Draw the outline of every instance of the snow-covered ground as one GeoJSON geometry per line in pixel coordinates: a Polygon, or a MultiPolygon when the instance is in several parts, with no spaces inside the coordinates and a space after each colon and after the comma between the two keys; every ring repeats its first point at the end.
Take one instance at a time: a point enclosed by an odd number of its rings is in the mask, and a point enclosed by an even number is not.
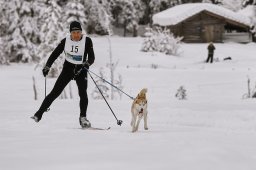
{"type": "MultiPolygon", "coordinates": [[[[118,118],[124,121],[122,127],[118,126],[112,114],[103,100],[93,100],[90,95],[95,86],[89,78],[89,86],[88,90],[89,96],[88,118],[95,127],[105,127],[112,126],[110,131],[91,131],[81,130],[78,123],[79,109],[78,105],[79,101],[77,95],[74,99],[63,100],[57,99],[53,104],[50,111],[45,114],[41,122],[37,124],[30,119],[40,105],[44,96],[44,79],[42,75],[34,72],[34,65],[22,65],[0,66],[1,90],[0,100],[1,104],[0,111],[0,170],[18,170],[22,169],[31,170],[100,170],[126,169],[147,170],[207,170],[254,170],[256,166],[256,99],[242,99],[243,94],[247,93],[247,77],[251,78],[251,88],[255,88],[256,76],[256,44],[237,44],[233,43],[221,44],[215,44],[216,48],[215,55],[221,61],[211,64],[203,62],[207,55],[207,44],[182,44],[181,57],[168,56],[158,53],[144,53],[139,51],[143,38],[121,38],[115,37],[111,39],[114,60],[119,62],[115,73],[120,73],[123,78],[124,91],[135,97],[143,87],[148,87],[149,113],[149,131],[144,131],[142,123],[138,133],[131,133],[130,121],[131,117],[130,112],[131,100],[123,95],[121,100],[116,99],[109,102],[118,118]],[[188,100],[176,100],[175,95],[176,91],[182,84],[187,91],[188,100]],[[36,75],[37,83],[39,90],[39,101],[34,101],[32,75],[36,75]],[[222,59],[228,56],[232,57],[232,61],[223,61],[222,59]]],[[[91,70],[98,73],[100,67],[105,67],[109,60],[109,46],[107,38],[101,37],[93,37],[96,60],[91,70]]],[[[47,91],[51,90],[55,79],[48,79],[47,91]]],[[[76,90],[75,82],[72,82],[74,90],[76,90]]]]}

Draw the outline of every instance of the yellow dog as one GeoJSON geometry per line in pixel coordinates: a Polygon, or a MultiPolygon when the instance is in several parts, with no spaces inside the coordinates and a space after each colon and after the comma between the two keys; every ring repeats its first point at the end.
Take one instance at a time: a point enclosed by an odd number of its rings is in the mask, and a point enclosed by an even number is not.
{"type": "Polygon", "coordinates": [[[147,113],[148,115],[147,106],[147,97],[146,99],[147,88],[143,88],[134,100],[132,104],[131,110],[132,116],[131,124],[132,128],[132,132],[134,132],[138,131],[139,125],[140,122],[143,117],[144,119],[144,129],[147,130],[148,130],[147,121],[147,113]]]}

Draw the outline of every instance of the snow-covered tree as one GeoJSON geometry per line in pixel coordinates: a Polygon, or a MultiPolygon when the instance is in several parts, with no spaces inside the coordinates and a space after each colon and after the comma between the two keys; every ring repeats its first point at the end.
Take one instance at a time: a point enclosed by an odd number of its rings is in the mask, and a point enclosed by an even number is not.
{"type": "Polygon", "coordinates": [[[149,4],[149,6],[151,9],[151,16],[150,14],[151,21],[152,23],[152,18],[153,14],[160,12],[176,5],[181,4],[182,3],[178,0],[151,0],[149,4]]]}
{"type": "Polygon", "coordinates": [[[134,0],[112,0],[111,8],[111,12],[114,19],[115,20],[114,25],[118,27],[122,26],[124,29],[124,36],[126,36],[128,30],[137,30],[139,19],[138,13],[136,13],[136,9],[140,7],[140,3],[139,3],[134,0]]]}
{"type": "Polygon", "coordinates": [[[180,4],[180,2],[175,0],[152,0],[149,5],[150,5],[151,9],[152,7],[152,11],[153,13],[151,14],[154,14],[167,9],[178,4],[180,4]]]}
{"type": "Polygon", "coordinates": [[[185,88],[183,87],[185,86],[180,86],[175,95],[176,98],[180,100],[186,100],[187,98],[187,93],[185,88]]]}
{"type": "Polygon", "coordinates": [[[8,32],[8,30],[10,23],[8,19],[9,6],[7,5],[8,4],[3,2],[5,1],[0,1],[0,12],[1,10],[0,17],[0,37],[6,36],[6,35],[8,32]]]}
{"type": "Polygon", "coordinates": [[[102,0],[102,5],[105,10],[102,10],[101,15],[102,20],[101,24],[102,22],[102,27],[107,30],[107,33],[110,37],[113,33],[112,26],[113,19],[111,15],[110,8],[110,3],[109,5],[108,0],[102,0]]]}
{"type": "Polygon", "coordinates": [[[246,7],[250,12],[248,17],[249,17],[251,21],[251,26],[252,24],[250,31],[252,34],[252,41],[255,42],[256,42],[256,5],[250,5],[246,7]]]}
{"type": "Polygon", "coordinates": [[[0,37],[0,64],[8,64],[8,61],[5,55],[4,50],[4,41],[2,37],[0,37]]]}
{"type": "Polygon", "coordinates": [[[110,0],[110,11],[113,18],[114,24],[113,22],[114,26],[119,26],[120,22],[119,21],[119,15],[120,15],[122,11],[122,7],[120,2],[118,1],[120,0],[110,0]]]}
{"type": "Polygon", "coordinates": [[[159,38],[158,45],[159,51],[168,55],[178,55],[178,51],[180,47],[181,39],[182,41],[183,37],[176,37],[171,33],[169,29],[163,29],[165,30],[160,30],[158,34],[159,34],[158,40],[159,38]]]}
{"type": "Polygon", "coordinates": [[[204,0],[201,2],[206,3],[211,3],[222,6],[226,8],[236,12],[237,11],[241,9],[242,9],[243,4],[243,0],[204,0]]]}
{"type": "Polygon", "coordinates": [[[217,4],[221,4],[221,0],[202,0],[202,3],[208,3],[217,4]]]}
{"type": "Polygon", "coordinates": [[[28,62],[33,61],[38,59],[35,50],[35,46],[40,42],[39,37],[37,25],[37,21],[35,16],[34,5],[32,1],[28,0],[21,1],[13,0],[14,1],[4,2],[3,6],[1,5],[4,9],[2,14],[4,19],[2,22],[1,27],[5,29],[3,29],[3,33],[7,42],[5,48],[5,53],[11,62],[28,62]]]}
{"type": "Polygon", "coordinates": [[[199,3],[203,1],[201,0],[177,0],[177,2],[181,4],[190,3],[199,3]]]}
{"type": "Polygon", "coordinates": [[[8,9],[6,3],[5,3],[2,1],[0,1],[0,12],[1,10],[0,17],[0,64],[4,64],[7,63],[8,57],[7,59],[5,52],[6,54],[6,49],[5,51],[7,44],[7,40],[6,40],[8,33],[8,26],[9,24],[7,16],[7,11],[8,9]]]}
{"type": "MultiPolygon", "coordinates": [[[[53,0],[51,0],[46,3],[47,7],[42,16],[44,20],[43,24],[40,31],[41,33],[41,39],[42,41],[39,47],[39,55],[42,60],[43,58],[43,62],[45,62],[44,58],[45,59],[48,58],[50,54],[65,35],[64,30],[65,26],[63,25],[64,21],[62,20],[63,18],[63,12],[60,6],[53,0]]],[[[54,63],[51,70],[52,76],[56,76],[59,72],[62,66],[62,57],[59,57],[54,63]]]]}
{"type": "Polygon", "coordinates": [[[94,33],[104,35],[108,34],[110,27],[111,22],[111,17],[109,13],[108,9],[105,8],[106,6],[107,1],[101,0],[87,0],[89,1],[84,1],[85,10],[85,14],[87,18],[87,25],[86,29],[87,33],[92,34],[94,33]]]}
{"type": "MultiPolygon", "coordinates": [[[[246,16],[250,19],[251,23],[250,25],[251,25],[250,31],[252,34],[252,41],[255,42],[256,42],[256,4],[254,5],[250,5],[246,3],[243,4],[244,8],[243,9],[239,11],[239,13],[246,16]]],[[[253,3],[252,1],[251,3],[253,3]]]]}
{"type": "Polygon", "coordinates": [[[120,16],[121,17],[120,19],[123,25],[124,31],[124,37],[126,36],[127,30],[130,28],[134,28],[135,26],[135,30],[136,29],[138,21],[138,17],[136,15],[136,8],[135,10],[134,5],[131,1],[127,0],[123,0],[122,3],[122,12],[120,16]]]}
{"type": "Polygon", "coordinates": [[[142,18],[144,14],[143,8],[144,10],[144,8],[141,1],[133,0],[132,2],[134,10],[131,12],[134,12],[135,15],[132,16],[134,16],[131,21],[131,22],[128,23],[127,27],[128,31],[133,33],[133,37],[137,37],[138,33],[139,25],[140,18],[142,18]]]}
{"type": "Polygon", "coordinates": [[[68,25],[73,21],[78,21],[80,22],[82,26],[87,24],[87,20],[85,14],[85,8],[81,0],[71,0],[66,4],[65,9],[66,25],[68,25]]]}
{"type": "Polygon", "coordinates": [[[241,9],[242,9],[242,6],[243,0],[222,0],[221,2],[221,6],[222,6],[226,8],[236,12],[241,9]]]}
{"type": "Polygon", "coordinates": [[[256,0],[243,0],[243,6],[245,7],[249,5],[256,5],[256,0]]]}
{"type": "Polygon", "coordinates": [[[174,37],[174,35],[167,29],[162,29],[158,27],[154,30],[147,28],[148,32],[145,33],[146,37],[142,45],[142,51],[146,52],[151,51],[158,51],[164,53],[168,55],[179,55],[178,53],[180,46],[181,41],[183,37],[174,37]]]}
{"type": "Polygon", "coordinates": [[[152,28],[147,27],[146,30],[145,37],[142,45],[142,49],[141,50],[145,52],[150,52],[157,51],[157,37],[155,37],[156,35],[153,30],[152,28]]]}

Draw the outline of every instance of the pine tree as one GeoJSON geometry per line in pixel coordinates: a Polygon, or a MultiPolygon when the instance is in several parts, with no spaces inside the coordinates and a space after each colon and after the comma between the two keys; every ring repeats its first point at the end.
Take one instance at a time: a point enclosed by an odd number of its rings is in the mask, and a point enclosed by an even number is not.
{"type": "Polygon", "coordinates": [[[242,6],[243,0],[222,0],[221,5],[222,6],[226,8],[236,12],[240,10],[241,9],[242,9],[243,4],[242,6]]]}
{"type": "Polygon", "coordinates": [[[180,86],[180,87],[177,91],[175,95],[175,97],[179,99],[180,100],[186,100],[187,98],[186,89],[182,86],[180,86]]]}
{"type": "Polygon", "coordinates": [[[133,32],[133,37],[137,37],[138,33],[140,19],[143,17],[144,13],[144,8],[145,8],[142,3],[141,1],[134,0],[132,1],[133,5],[135,14],[134,16],[135,16],[132,21],[128,24],[127,29],[131,32],[133,32]]]}
{"type": "Polygon", "coordinates": [[[112,0],[101,0],[101,3],[100,3],[102,7],[101,14],[100,13],[101,18],[101,22],[102,26],[104,29],[105,31],[106,29],[108,34],[110,37],[113,33],[112,26],[113,19],[111,15],[111,4],[108,2],[112,0]]]}
{"type": "Polygon", "coordinates": [[[184,37],[174,37],[173,33],[171,33],[169,29],[163,29],[163,30],[159,28],[157,38],[158,36],[158,51],[164,53],[168,55],[178,55],[178,51],[180,47],[180,43],[183,38],[184,37]]]}
{"type": "Polygon", "coordinates": [[[180,2],[176,0],[154,0],[149,3],[151,4],[149,4],[152,9],[152,14],[154,14],[160,12],[169,8],[175,5],[180,4],[180,2]]]}
{"type": "Polygon", "coordinates": [[[252,34],[252,41],[255,42],[256,42],[256,0],[244,0],[243,3],[243,7],[248,8],[250,8],[251,12],[252,10],[251,14],[253,15],[249,16],[251,20],[251,24],[252,26],[250,30],[250,31],[252,34]]]}
{"type": "Polygon", "coordinates": [[[122,7],[120,2],[119,4],[119,0],[110,0],[109,5],[110,3],[110,11],[113,18],[113,25],[117,27],[118,27],[120,23],[119,20],[119,15],[120,15],[122,11],[122,7]]]}
{"type": "Polygon", "coordinates": [[[225,7],[226,8],[236,12],[237,11],[241,9],[242,9],[243,4],[243,0],[204,0],[201,2],[206,3],[210,3],[225,7]]]}
{"type": "Polygon", "coordinates": [[[84,6],[85,4],[86,9],[85,11],[87,19],[87,26],[86,31],[87,29],[88,34],[95,34],[93,33],[104,35],[108,34],[110,29],[111,20],[111,16],[110,16],[108,11],[105,7],[107,2],[103,0],[88,0],[87,2],[86,0],[84,6]]]}
{"type": "Polygon", "coordinates": [[[1,30],[1,33],[9,34],[7,35],[11,36],[18,24],[20,17],[18,12],[20,8],[21,4],[21,2],[17,0],[13,0],[15,1],[7,2],[2,2],[1,6],[1,10],[2,12],[3,9],[3,13],[1,12],[1,14],[2,18],[0,18],[5,20],[1,20],[1,28],[6,28],[2,30],[4,31],[2,32],[1,30]],[[13,22],[10,22],[11,21],[13,22]]]}
{"type": "Polygon", "coordinates": [[[137,1],[133,0],[112,0],[111,7],[110,11],[111,11],[113,19],[114,19],[114,24],[117,28],[118,27],[122,26],[124,30],[124,34],[122,35],[126,36],[128,30],[129,31],[134,31],[134,35],[136,35],[136,32],[138,28],[139,17],[141,14],[141,16],[143,15],[136,11],[136,9],[141,9],[140,7],[141,3],[137,1]]]}
{"type": "Polygon", "coordinates": [[[249,5],[256,5],[256,0],[243,0],[243,6],[245,7],[249,5]]]}
{"type": "Polygon", "coordinates": [[[121,18],[124,30],[124,35],[123,33],[124,37],[125,37],[127,33],[127,31],[130,25],[133,27],[136,23],[137,25],[136,19],[136,15],[135,11],[136,11],[134,7],[132,2],[128,0],[123,0],[122,5],[123,7],[122,12],[120,17],[123,17],[121,18]]]}
{"type": "MultiPolygon", "coordinates": [[[[39,47],[39,55],[42,60],[43,58],[43,63],[48,58],[51,53],[64,36],[64,28],[62,19],[63,13],[63,12],[59,5],[53,0],[47,2],[46,5],[46,9],[42,15],[44,22],[42,26],[40,31],[41,33],[41,38],[42,42],[39,47]]],[[[61,70],[63,60],[60,56],[54,63],[51,70],[50,75],[54,77],[58,75],[60,68],[61,70]]]]}
{"type": "Polygon", "coordinates": [[[152,23],[152,18],[153,14],[160,12],[176,5],[177,5],[182,3],[178,0],[151,0],[149,4],[150,10],[151,11],[150,16],[150,23],[152,23]]]}
{"type": "Polygon", "coordinates": [[[208,3],[217,4],[221,4],[221,0],[202,0],[202,3],[208,3]]]}
{"type": "Polygon", "coordinates": [[[0,38],[0,64],[8,64],[8,62],[5,56],[4,51],[4,47],[3,49],[4,45],[4,42],[1,36],[0,38]]]}
{"type": "Polygon", "coordinates": [[[8,33],[8,29],[10,24],[8,20],[8,18],[9,6],[4,1],[0,1],[0,12],[1,10],[0,17],[0,37],[2,37],[6,35],[8,33]]]}
{"type": "Polygon", "coordinates": [[[87,25],[87,20],[85,14],[85,8],[81,1],[82,0],[71,0],[70,2],[69,0],[65,7],[65,11],[66,23],[67,21],[66,25],[68,25],[73,21],[79,21],[83,27],[83,25],[87,25]]]}
{"type": "Polygon", "coordinates": [[[158,27],[155,29],[147,28],[147,32],[145,33],[146,37],[142,45],[142,51],[147,52],[158,51],[164,53],[168,55],[179,55],[178,52],[180,47],[180,43],[183,37],[174,37],[174,35],[167,29],[162,29],[158,27]]]}
{"type": "Polygon", "coordinates": [[[157,51],[157,46],[156,37],[154,37],[155,35],[153,29],[148,27],[147,29],[146,27],[146,31],[144,40],[142,45],[142,49],[141,50],[145,52],[150,52],[157,51]]]}
{"type": "Polygon", "coordinates": [[[0,17],[0,31],[1,29],[0,34],[0,64],[4,64],[8,63],[8,58],[6,56],[6,47],[8,43],[5,43],[8,41],[6,40],[8,36],[8,26],[9,24],[7,15],[8,11],[8,8],[5,2],[4,4],[4,1],[0,1],[0,12],[1,10],[0,17]]]}
{"type": "Polygon", "coordinates": [[[33,2],[26,0],[22,1],[15,0],[8,2],[4,2],[4,10],[3,14],[5,19],[3,23],[2,27],[6,27],[4,32],[7,34],[5,39],[8,43],[5,47],[5,53],[9,58],[10,62],[17,62],[21,61],[24,62],[28,62],[33,61],[38,59],[35,50],[35,46],[39,43],[38,39],[39,35],[38,33],[36,17],[34,15],[33,2]]]}

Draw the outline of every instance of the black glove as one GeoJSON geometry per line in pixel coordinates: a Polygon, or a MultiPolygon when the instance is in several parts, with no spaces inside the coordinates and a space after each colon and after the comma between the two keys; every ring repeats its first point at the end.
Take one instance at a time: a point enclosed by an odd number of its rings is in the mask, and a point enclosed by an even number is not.
{"type": "Polygon", "coordinates": [[[45,77],[46,77],[50,69],[50,67],[46,66],[45,66],[42,71],[42,72],[44,76],[45,77]]]}

